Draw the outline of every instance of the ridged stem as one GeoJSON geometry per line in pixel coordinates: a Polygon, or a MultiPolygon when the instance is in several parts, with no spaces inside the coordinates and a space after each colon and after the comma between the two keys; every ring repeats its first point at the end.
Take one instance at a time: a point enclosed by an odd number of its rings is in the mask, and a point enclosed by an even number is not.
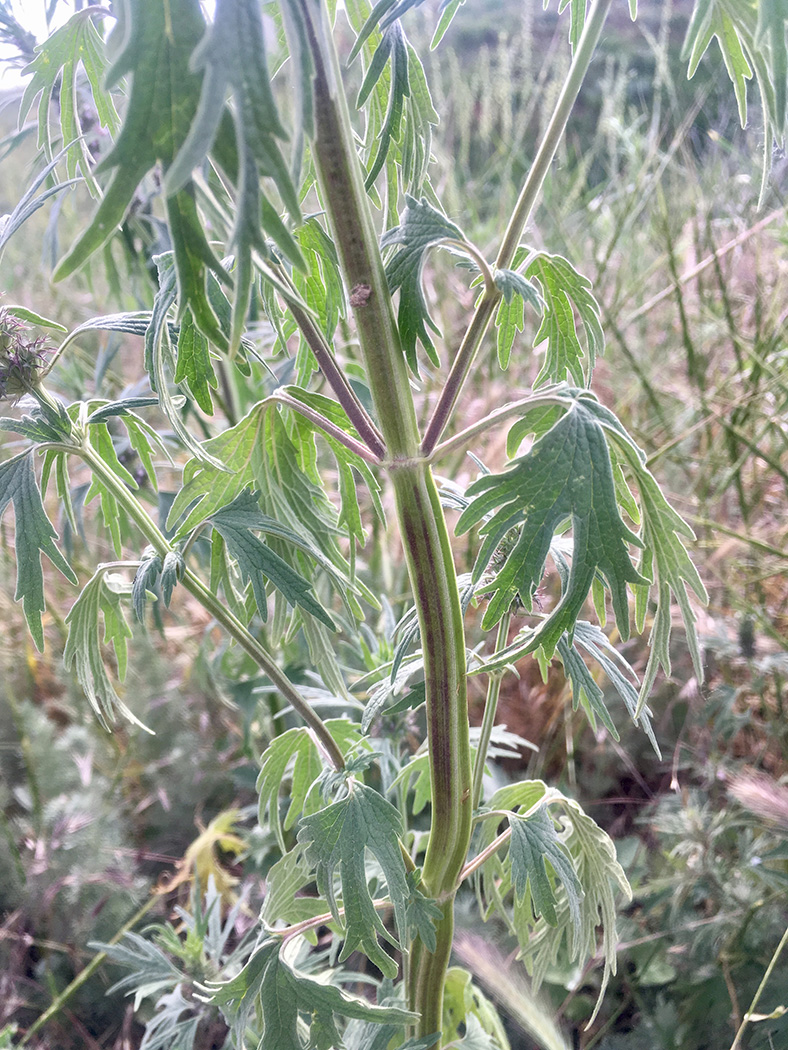
{"type": "Polygon", "coordinates": [[[468,733],[465,648],[462,611],[448,531],[429,464],[419,454],[420,438],[408,376],[344,94],[331,88],[341,82],[333,39],[321,39],[319,27],[311,23],[309,5],[301,4],[315,67],[314,90],[316,137],[311,147],[320,190],[350,297],[372,397],[387,453],[385,462],[394,490],[398,521],[421,631],[432,789],[432,825],[423,867],[425,891],[441,902],[445,915],[438,925],[438,950],[430,955],[418,939],[411,947],[409,966],[409,1006],[422,1014],[417,1033],[425,1035],[442,1029],[443,988],[453,935],[453,897],[469,846],[471,827],[471,772],[468,733]]]}

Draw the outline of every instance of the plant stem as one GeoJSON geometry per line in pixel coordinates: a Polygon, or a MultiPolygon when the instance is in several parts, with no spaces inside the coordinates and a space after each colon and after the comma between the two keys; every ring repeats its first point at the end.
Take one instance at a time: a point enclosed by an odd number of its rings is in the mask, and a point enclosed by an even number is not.
{"type": "MultiPolygon", "coordinates": [[[[482,785],[488,749],[495,721],[503,671],[490,673],[478,747],[473,770],[472,809],[477,809],[481,799],[482,785]]],[[[506,646],[511,619],[511,614],[508,610],[499,622],[495,646],[495,652],[506,646]]]]}
{"type": "MultiPolygon", "coordinates": [[[[25,1045],[46,1024],[59,1013],[65,1004],[78,989],[97,971],[107,958],[107,952],[99,951],[90,962],[53,1001],[50,1005],[33,1023],[20,1040],[20,1046],[25,1045]]],[[[128,931],[132,930],[160,898],[153,894],[138,910],[117,932],[107,944],[115,945],[128,931]]]]}
{"type": "MultiPolygon", "coordinates": [[[[566,128],[567,123],[603,28],[612,0],[596,0],[588,16],[566,80],[507,227],[495,264],[498,269],[508,268],[512,262],[566,128]]],[[[493,294],[489,288],[481,298],[455,358],[424,437],[422,448],[428,456],[435,447],[451,415],[501,295],[497,288],[493,294]]]]}
{"type": "Polygon", "coordinates": [[[373,400],[388,454],[386,462],[394,488],[399,526],[420,626],[425,671],[426,703],[432,790],[432,825],[423,867],[425,891],[440,901],[444,914],[437,927],[437,950],[430,954],[418,939],[412,946],[409,964],[409,1007],[420,1013],[419,1034],[430,1034],[442,1028],[443,988],[453,934],[453,897],[471,838],[471,774],[467,711],[465,644],[458,586],[447,527],[429,464],[419,456],[419,434],[405,359],[402,350],[344,95],[331,87],[341,82],[333,40],[321,37],[306,2],[301,7],[315,69],[314,88],[316,138],[311,148],[323,202],[330,223],[345,280],[352,293],[356,324],[373,400]]]}
{"type": "Polygon", "coordinates": [[[788,943],[788,927],[787,927],[772,957],[760,983],[737,1031],[730,1050],[738,1050],[741,1044],[741,1039],[747,1024],[751,1022],[752,1017],[768,981],[779,960],[781,954],[788,943]]]}
{"type": "MultiPolygon", "coordinates": [[[[313,731],[332,764],[338,770],[344,768],[344,758],[338,746],[318,715],[278,666],[274,660],[240,620],[203,583],[193,571],[186,567],[181,583],[251,657],[313,731]]],[[[82,444],[72,450],[82,458],[113,496],[161,557],[175,550],[131,490],[120,480],[95,451],[86,436],[82,444]]]]}

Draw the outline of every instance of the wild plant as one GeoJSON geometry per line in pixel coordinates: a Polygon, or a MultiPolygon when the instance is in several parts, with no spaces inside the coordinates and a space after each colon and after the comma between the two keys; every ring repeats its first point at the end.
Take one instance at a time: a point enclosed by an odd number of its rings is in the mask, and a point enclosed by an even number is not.
{"type": "MultiPolygon", "coordinates": [[[[193,1046],[201,1010],[179,990],[186,983],[224,1015],[234,1047],[505,1046],[506,1037],[489,1003],[449,970],[457,893],[473,884],[482,920],[497,915],[513,933],[536,986],[560,952],[580,961],[595,953],[600,924],[605,983],[616,965],[616,895],[630,892],[612,840],[571,797],[536,779],[488,791],[484,774],[493,749],[511,742],[495,723],[501,677],[528,656],[547,674],[558,662],[591,723],[617,733],[589,660],[605,672],[629,714],[654,743],[647,698],[659,672],[669,674],[673,604],[679,607],[698,681],[703,672],[690,594],[704,602],[705,590],[686,549],[693,531],[669,505],[636,442],[589,386],[606,338],[590,283],[569,260],[527,242],[529,224],[603,30],[612,0],[567,1],[572,56],[493,259],[441,208],[430,148],[438,121],[420,58],[405,34],[405,17],[421,0],[346,0],[341,14],[334,0],[218,0],[210,18],[196,0],[119,0],[112,12],[84,7],[37,50],[21,107],[23,120],[38,98],[39,140],[49,161],[1,229],[0,247],[48,197],[81,180],[98,201],[93,218],[55,269],[59,281],[102,260],[118,288],[118,252],[129,267],[142,262],[157,282],[151,308],[89,318],[48,354],[28,326],[55,333],[60,326],[29,309],[7,306],[0,318],[0,383],[7,398],[25,397],[25,415],[1,421],[28,444],[0,466],[0,513],[14,502],[18,593],[36,646],[44,644],[42,552],[71,583],[79,583],[44,508],[42,493],[53,486],[72,531],[78,532],[72,471],[87,472],[115,558],[98,563],[69,611],[65,658],[102,725],[145,719],[123,688],[131,626],[188,593],[277,692],[288,720],[262,755],[258,782],[260,822],[272,830],[279,850],[254,934],[230,948],[214,890],[210,914],[197,907],[183,947],[159,929],[157,944],[131,939],[137,999],[164,991],[145,1046],[193,1046]],[[143,340],[148,387],[112,400],[87,396],[68,405],[56,395],[53,368],[88,331],[117,331],[143,340]],[[532,389],[480,419],[460,422],[463,389],[487,353],[505,370],[524,349],[526,323],[542,358],[532,389]],[[424,276],[432,251],[448,252],[476,299],[456,346],[436,331],[424,276]],[[363,561],[369,527],[380,528],[387,512],[395,520],[410,583],[407,602],[375,593],[363,561]],[[441,464],[492,429],[506,427],[508,462],[461,488],[440,477],[441,464]],[[641,682],[605,632],[621,638],[649,627],[650,656],[641,682]],[[487,678],[482,727],[471,734],[467,703],[468,676],[487,678]],[[83,133],[79,69],[110,148],[83,133]],[[292,672],[280,655],[294,638],[302,638],[312,659],[309,677],[292,672]],[[343,18],[355,39],[342,60],[361,80],[352,97],[334,34],[343,18]],[[471,605],[492,642],[469,648],[464,621],[471,605]],[[202,923],[217,950],[187,959],[190,935],[202,923]],[[471,536],[472,571],[457,575],[454,538],[471,536]],[[181,477],[172,500],[158,500],[159,475],[181,477]],[[389,609],[405,604],[395,632],[381,629],[389,609]],[[440,376],[434,397],[424,395],[424,375],[440,376]],[[49,112],[57,95],[59,122],[54,136],[49,112]],[[66,181],[46,185],[63,164],[66,181]]],[[[698,2],[687,37],[690,75],[716,36],[745,119],[747,78],[755,71],[766,103],[767,144],[785,128],[785,26],[777,4],[698,2]]],[[[432,45],[438,46],[463,0],[441,4],[432,45]]]]}

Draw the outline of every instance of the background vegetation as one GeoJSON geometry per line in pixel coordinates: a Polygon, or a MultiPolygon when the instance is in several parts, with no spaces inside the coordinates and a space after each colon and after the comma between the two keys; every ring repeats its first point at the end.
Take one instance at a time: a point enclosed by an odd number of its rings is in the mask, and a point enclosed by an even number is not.
{"type": "MultiPolygon", "coordinates": [[[[539,748],[496,764],[498,778],[545,776],[575,798],[614,836],[636,896],[622,923],[619,969],[592,1030],[583,1030],[599,986],[599,969],[550,973],[545,987],[569,1045],[625,1050],[716,1050],[729,1045],[788,923],[788,528],[784,511],[788,488],[788,309],[783,163],[777,160],[763,209],[757,209],[759,132],[739,130],[734,100],[715,62],[686,82],[678,58],[690,5],[665,0],[644,4],[637,24],[615,14],[558,164],[552,169],[530,239],[582,262],[603,308],[609,348],[596,373],[596,389],[658,466],[679,511],[697,528],[695,559],[713,599],[700,622],[709,675],[701,691],[683,653],[676,650],[672,680],[658,682],[652,704],[663,760],[657,760],[640,733],[615,741],[574,713],[561,675],[504,678],[501,719],[539,748]]],[[[264,685],[217,643],[200,611],[182,605],[166,637],[135,637],[127,698],[157,733],[153,737],[129,727],[105,734],[61,669],[65,616],[73,598],[65,586],[48,595],[47,654],[35,652],[14,602],[11,539],[3,523],[1,558],[0,733],[0,1025],[13,1022],[33,1047],[137,1047],[142,1033],[123,994],[103,995],[120,973],[105,961],[32,1033],[31,1026],[95,957],[89,942],[110,940],[136,915],[139,928],[188,907],[196,877],[248,902],[236,915],[239,930],[253,918],[274,845],[256,826],[255,780],[260,753],[280,715],[264,685]]],[[[511,208],[542,118],[534,87],[558,85],[567,53],[564,25],[537,3],[468,1],[427,69],[443,122],[433,144],[445,208],[482,247],[511,208]]],[[[140,278],[52,287],[48,275],[87,201],[80,190],[38,213],[4,255],[0,292],[73,328],[92,312],[150,307],[154,287],[140,278]]],[[[458,956],[502,1009],[513,1050],[551,1044],[533,1034],[534,1014],[506,929],[479,929],[469,912],[468,929],[458,938],[458,956]]],[[[97,332],[61,367],[57,382],[76,397],[88,389],[113,397],[140,378],[137,345],[97,332]]],[[[3,98],[0,174],[0,214],[11,210],[36,163],[33,133],[17,131],[14,92],[3,98]]],[[[767,1017],[748,1030],[751,1048],[787,1045],[788,952],[765,986],[759,1009],[767,1017]]],[[[467,423],[529,384],[538,361],[514,361],[507,377],[481,375],[464,399],[467,423]]],[[[428,275],[444,334],[451,333],[467,293],[438,257],[428,275]]],[[[393,594],[405,568],[380,534],[366,565],[368,586],[393,594]]],[[[225,1030],[206,1017],[199,1032],[199,1049],[222,1046],[225,1030]]],[[[108,545],[100,524],[87,510],[80,520],[93,545],[108,545]]],[[[435,13],[414,11],[410,33],[428,35],[435,13]]],[[[490,468],[500,467],[505,450],[491,443],[479,453],[490,468]]],[[[308,660],[294,642],[289,658],[296,679],[308,660]]],[[[630,642],[625,655],[637,669],[646,659],[630,642]]],[[[80,566],[83,539],[72,535],[75,566],[80,566]]]]}

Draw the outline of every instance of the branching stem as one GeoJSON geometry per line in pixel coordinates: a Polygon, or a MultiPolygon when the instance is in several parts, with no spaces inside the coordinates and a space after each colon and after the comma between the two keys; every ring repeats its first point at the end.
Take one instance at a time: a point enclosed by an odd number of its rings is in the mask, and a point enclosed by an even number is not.
{"type": "MultiPolygon", "coordinates": [[[[569,118],[603,28],[612,0],[596,0],[588,16],[567,78],[504,235],[495,265],[497,269],[507,269],[512,262],[564,133],[569,118]]],[[[426,456],[432,453],[451,416],[493,314],[501,298],[501,292],[496,289],[492,292],[488,289],[481,298],[455,358],[424,437],[422,448],[426,456]]]]}

